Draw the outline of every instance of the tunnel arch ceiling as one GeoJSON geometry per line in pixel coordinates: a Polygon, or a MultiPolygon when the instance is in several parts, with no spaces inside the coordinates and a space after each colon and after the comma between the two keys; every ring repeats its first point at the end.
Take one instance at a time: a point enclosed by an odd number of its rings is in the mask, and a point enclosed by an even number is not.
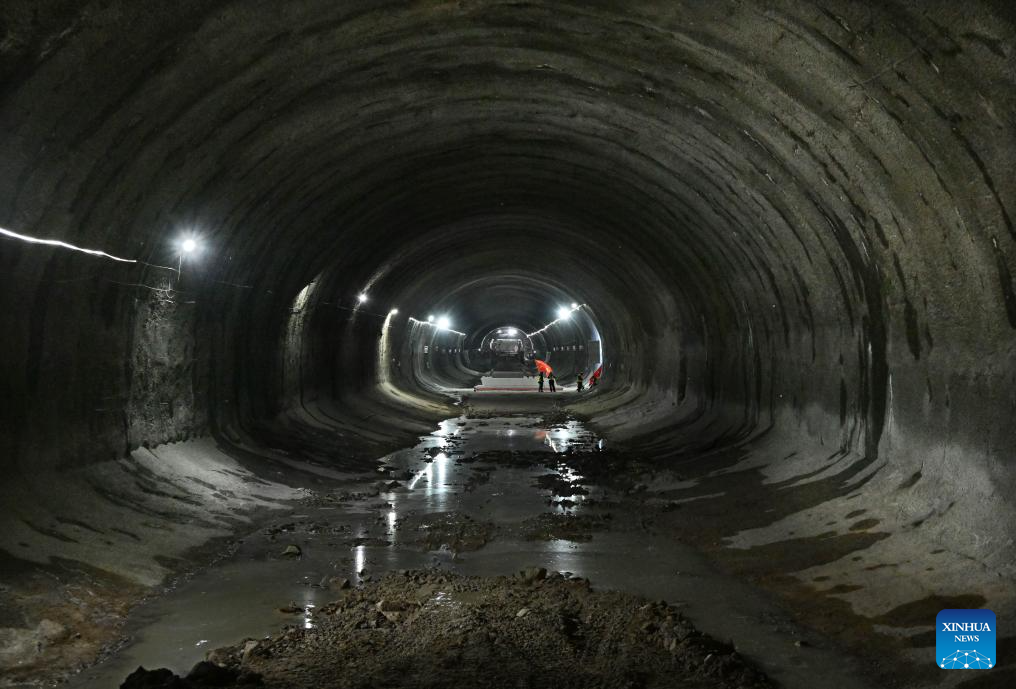
{"type": "MultiPolygon", "coordinates": [[[[976,3],[976,12],[937,2],[518,4],[490,2],[399,6],[310,1],[289,3],[7,3],[11,39],[0,54],[4,79],[0,112],[6,154],[0,162],[0,226],[162,264],[174,261],[169,237],[194,227],[208,251],[183,279],[196,313],[181,323],[205,363],[193,370],[194,395],[206,395],[212,421],[238,416],[247,425],[278,410],[278,383],[270,381],[294,297],[319,275],[321,300],[339,304],[382,272],[375,298],[406,301],[415,290],[454,291],[499,260],[539,274],[566,273],[616,339],[622,387],[612,419],[636,399],[653,401],[652,424],[731,443],[771,428],[889,464],[888,476],[922,466],[929,487],[960,460],[979,478],[976,493],[995,496],[1014,487],[1011,463],[1016,260],[1012,14],[1003,3],[976,3]],[[563,238],[564,248],[534,253],[525,249],[563,238]]],[[[130,394],[137,382],[122,365],[137,353],[135,305],[163,272],[3,243],[0,302],[14,327],[2,336],[8,398],[24,402],[5,414],[12,459],[64,465],[124,451],[122,417],[81,415],[98,397],[130,394]],[[60,400],[45,394],[60,385],[68,391],[60,400]],[[32,438],[62,438],[40,449],[32,438]]],[[[349,342],[345,362],[374,353],[381,320],[321,309],[302,328],[349,342]]],[[[139,440],[152,443],[180,437],[180,427],[168,422],[139,440]]]]}

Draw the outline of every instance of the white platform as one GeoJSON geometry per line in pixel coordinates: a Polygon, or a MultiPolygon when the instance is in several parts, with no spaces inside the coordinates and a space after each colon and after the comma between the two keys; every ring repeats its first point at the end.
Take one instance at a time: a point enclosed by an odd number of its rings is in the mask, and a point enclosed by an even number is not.
{"type": "Polygon", "coordinates": [[[506,376],[503,372],[499,372],[500,375],[492,376],[482,376],[480,385],[473,388],[477,391],[489,390],[508,391],[538,391],[537,380],[535,377],[525,377],[521,375],[506,376]]]}

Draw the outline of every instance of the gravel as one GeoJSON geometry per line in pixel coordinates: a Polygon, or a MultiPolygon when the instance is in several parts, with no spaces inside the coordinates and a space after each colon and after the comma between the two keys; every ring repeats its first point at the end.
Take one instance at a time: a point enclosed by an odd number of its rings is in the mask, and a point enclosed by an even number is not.
{"type": "MultiPolygon", "coordinates": [[[[468,577],[427,570],[388,574],[378,581],[341,593],[341,598],[325,606],[313,618],[314,628],[288,627],[274,637],[258,640],[250,639],[210,652],[208,658],[227,672],[215,678],[234,677],[233,682],[214,686],[262,686],[278,689],[321,689],[328,687],[371,689],[386,687],[431,688],[451,687],[576,688],[696,687],[722,689],[765,688],[775,686],[730,645],[700,633],[671,605],[617,592],[592,590],[589,581],[530,567],[511,577],[468,577]]],[[[173,677],[174,684],[135,684],[130,686],[211,687],[173,677]]]]}

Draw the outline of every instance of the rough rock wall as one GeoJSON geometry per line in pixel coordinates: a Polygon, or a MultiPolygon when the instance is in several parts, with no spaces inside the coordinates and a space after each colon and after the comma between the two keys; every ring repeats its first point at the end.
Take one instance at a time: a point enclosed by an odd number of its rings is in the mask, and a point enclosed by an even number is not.
{"type": "Polygon", "coordinates": [[[152,290],[138,300],[135,307],[133,336],[131,341],[130,392],[127,406],[128,448],[147,447],[183,440],[207,433],[208,413],[206,404],[207,374],[206,364],[199,362],[195,306],[187,303],[185,295],[173,293],[171,283],[167,281],[165,290],[152,290]]]}

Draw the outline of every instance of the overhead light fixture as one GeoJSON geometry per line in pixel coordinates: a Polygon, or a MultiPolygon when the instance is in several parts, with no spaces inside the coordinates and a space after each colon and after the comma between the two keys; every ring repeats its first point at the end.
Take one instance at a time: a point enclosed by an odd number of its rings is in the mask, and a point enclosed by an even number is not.
{"type": "Polygon", "coordinates": [[[364,293],[360,293],[357,298],[359,303],[365,303],[368,299],[367,295],[364,293]]]}
{"type": "Polygon", "coordinates": [[[574,310],[579,308],[579,307],[578,303],[574,302],[571,303],[571,308],[574,310]]]}
{"type": "Polygon", "coordinates": [[[181,237],[178,241],[178,246],[179,250],[177,271],[178,279],[182,278],[183,261],[185,257],[190,257],[196,254],[200,248],[198,240],[194,234],[181,237]]]}
{"type": "Polygon", "coordinates": [[[505,333],[509,336],[515,336],[518,332],[516,328],[509,328],[505,333]]]}
{"type": "Polygon", "coordinates": [[[437,327],[441,329],[446,329],[444,330],[450,329],[451,325],[450,319],[446,316],[442,316],[437,319],[437,327]]]}
{"type": "Polygon", "coordinates": [[[390,312],[391,315],[395,315],[398,314],[398,309],[396,308],[392,308],[390,312]]]}
{"type": "Polygon", "coordinates": [[[563,306],[558,309],[558,318],[562,320],[569,319],[571,315],[571,310],[563,306]]]}
{"type": "Polygon", "coordinates": [[[435,318],[433,315],[428,315],[427,321],[429,322],[433,322],[435,318]]]}

